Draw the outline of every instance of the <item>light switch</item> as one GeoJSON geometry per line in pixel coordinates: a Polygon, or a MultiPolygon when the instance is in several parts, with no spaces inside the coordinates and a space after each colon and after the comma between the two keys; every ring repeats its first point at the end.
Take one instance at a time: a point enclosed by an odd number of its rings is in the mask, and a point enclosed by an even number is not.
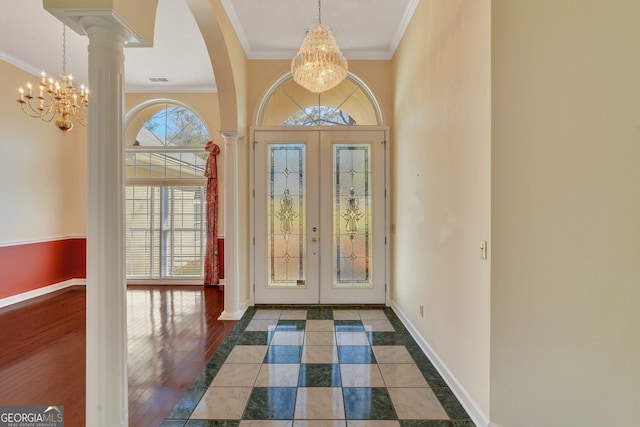
{"type": "Polygon", "coordinates": [[[480,242],[480,253],[481,259],[487,259],[487,241],[484,241],[484,240],[480,242]]]}

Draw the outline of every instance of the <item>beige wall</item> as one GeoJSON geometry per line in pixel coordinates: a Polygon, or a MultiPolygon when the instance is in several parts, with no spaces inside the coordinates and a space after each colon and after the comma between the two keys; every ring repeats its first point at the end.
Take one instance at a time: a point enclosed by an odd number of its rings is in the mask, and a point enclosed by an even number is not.
{"type": "Polygon", "coordinates": [[[466,393],[467,408],[485,418],[489,416],[490,261],[480,259],[479,243],[490,237],[490,0],[423,0],[418,6],[394,59],[395,81],[392,176],[392,300],[441,362],[441,368],[448,370],[450,383],[454,391],[466,393]],[[420,305],[424,306],[424,318],[419,313],[420,305]]]}
{"type": "Polygon", "coordinates": [[[492,231],[493,235],[491,361],[491,419],[502,427],[639,425],[637,407],[640,400],[640,259],[640,49],[640,2],[621,0],[585,0],[578,2],[550,0],[523,1],[493,0],[492,25],[492,128],[492,231]]]}
{"type": "Polygon", "coordinates": [[[64,134],[52,123],[46,123],[38,119],[28,117],[22,113],[17,102],[19,88],[28,82],[37,83],[39,77],[31,75],[7,63],[0,61],[0,92],[6,95],[0,101],[0,192],[2,199],[0,213],[0,244],[7,244],[51,239],[63,237],[86,235],[86,186],[84,177],[86,173],[86,127],[76,124],[73,130],[64,134]]]}

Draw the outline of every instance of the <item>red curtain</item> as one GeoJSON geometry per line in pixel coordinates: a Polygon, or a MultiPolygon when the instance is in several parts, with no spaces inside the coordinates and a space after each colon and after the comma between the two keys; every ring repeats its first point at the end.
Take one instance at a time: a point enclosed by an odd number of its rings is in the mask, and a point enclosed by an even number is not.
{"type": "Polygon", "coordinates": [[[216,156],[221,152],[219,146],[210,141],[205,145],[205,149],[209,154],[205,169],[205,176],[207,177],[206,200],[206,246],[204,270],[204,285],[215,285],[219,284],[220,278],[220,266],[217,239],[218,197],[217,170],[216,156]]]}

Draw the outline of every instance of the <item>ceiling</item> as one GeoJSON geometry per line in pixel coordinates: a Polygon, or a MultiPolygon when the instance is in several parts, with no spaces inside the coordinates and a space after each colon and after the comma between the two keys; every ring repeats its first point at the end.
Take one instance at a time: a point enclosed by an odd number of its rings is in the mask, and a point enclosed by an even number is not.
{"type": "MultiPolygon", "coordinates": [[[[152,92],[216,92],[214,75],[201,34],[184,0],[159,0],[156,22],[154,46],[150,48],[125,48],[125,86],[127,91],[152,92]],[[149,78],[166,78],[167,82],[152,82],[149,78]]],[[[330,26],[346,59],[391,59],[419,0],[323,0],[322,5],[322,22],[330,26]]],[[[307,29],[318,21],[318,4],[316,0],[221,0],[249,59],[290,59],[295,55],[307,29]]],[[[39,77],[41,71],[58,75],[62,70],[62,23],[42,8],[42,0],[21,0],[17,1],[3,1],[0,19],[0,58],[39,77]]],[[[87,38],[67,28],[67,72],[74,75],[75,82],[87,82],[87,38]]],[[[25,82],[15,82],[17,87],[25,82]]]]}

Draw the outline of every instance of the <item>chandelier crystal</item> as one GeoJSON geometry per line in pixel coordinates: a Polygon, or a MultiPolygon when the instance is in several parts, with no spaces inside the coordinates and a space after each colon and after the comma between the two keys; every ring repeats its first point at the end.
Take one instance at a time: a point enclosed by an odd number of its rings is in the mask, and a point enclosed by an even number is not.
{"type": "Polygon", "coordinates": [[[310,28],[291,64],[291,71],[294,81],[312,92],[317,93],[323,92],[336,86],[346,78],[348,70],[348,64],[339,47],[329,27],[321,23],[321,6],[319,0],[318,4],[319,16],[319,22],[310,28]]]}
{"type": "Polygon", "coordinates": [[[60,77],[61,81],[54,80],[52,76],[47,77],[45,72],[41,72],[41,80],[37,87],[38,96],[34,95],[34,87],[29,81],[25,89],[21,86],[19,90],[20,97],[17,101],[25,114],[34,118],[39,118],[46,122],[53,121],[62,132],[70,131],[73,127],[73,120],[85,126],[88,118],[85,110],[88,106],[88,88],[81,84],[80,92],[76,91],[72,76],[66,73],[66,25],[63,24],[63,65],[60,77]]]}

